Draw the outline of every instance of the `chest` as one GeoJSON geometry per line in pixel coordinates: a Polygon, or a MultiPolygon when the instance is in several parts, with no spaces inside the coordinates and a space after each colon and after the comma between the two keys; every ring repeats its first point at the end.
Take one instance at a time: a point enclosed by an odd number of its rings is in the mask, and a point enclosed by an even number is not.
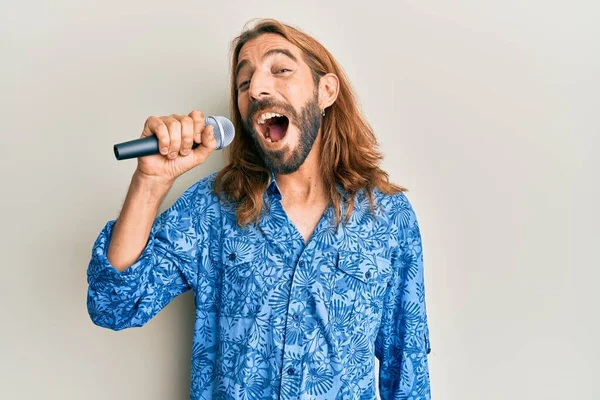
{"type": "Polygon", "coordinates": [[[392,271],[390,261],[386,258],[384,249],[345,250],[343,244],[333,238],[321,235],[326,231],[319,231],[306,248],[300,244],[293,245],[285,240],[249,240],[245,237],[231,238],[224,241],[215,287],[217,308],[223,317],[232,318],[239,331],[246,331],[250,322],[259,317],[267,319],[284,331],[289,324],[304,322],[315,328],[330,325],[342,336],[357,326],[353,321],[360,320],[365,332],[371,332],[378,322],[384,296],[392,271]]]}
{"type": "Polygon", "coordinates": [[[282,208],[290,221],[299,232],[303,239],[305,244],[308,242],[322,216],[326,209],[327,205],[324,201],[323,203],[319,203],[308,205],[302,205],[287,203],[282,203],[282,208]]]}

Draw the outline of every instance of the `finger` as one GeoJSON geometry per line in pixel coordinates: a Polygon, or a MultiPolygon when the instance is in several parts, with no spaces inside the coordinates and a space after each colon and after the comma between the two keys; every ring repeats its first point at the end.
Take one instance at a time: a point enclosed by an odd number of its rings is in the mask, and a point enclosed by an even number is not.
{"type": "Polygon", "coordinates": [[[196,158],[197,163],[201,163],[205,161],[210,154],[216,149],[217,143],[214,137],[214,128],[209,125],[202,130],[201,137],[201,144],[197,148],[193,150],[196,158]]]}
{"type": "Polygon", "coordinates": [[[202,112],[198,111],[199,110],[194,110],[188,115],[193,119],[194,123],[194,134],[193,138],[194,142],[199,143],[201,142],[201,133],[205,126],[205,118],[202,112]]]}
{"type": "Polygon", "coordinates": [[[151,116],[146,120],[142,134],[142,137],[146,137],[154,135],[158,138],[158,147],[162,155],[167,155],[170,144],[170,139],[168,129],[164,122],[158,117],[151,116]]]}
{"type": "Polygon", "coordinates": [[[181,124],[181,144],[180,155],[184,156],[188,155],[191,151],[193,142],[194,126],[194,122],[192,118],[188,116],[178,116],[181,124]]]}
{"type": "Polygon", "coordinates": [[[181,123],[177,119],[172,116],[163,118],[163,120],[169,131],[170,142],[168,154],[168,158],[172,159],[176,158],[179,152],[181,145],[181,123]]]}

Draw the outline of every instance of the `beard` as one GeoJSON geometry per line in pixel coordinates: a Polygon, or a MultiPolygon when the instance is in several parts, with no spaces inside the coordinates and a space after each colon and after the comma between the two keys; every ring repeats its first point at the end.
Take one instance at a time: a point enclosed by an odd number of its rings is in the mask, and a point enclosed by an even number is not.
{"type": "Polygon", "coordinates": [[[270,99],[257,101],[250,105],[248,114],[246,119],[243,119],[243,126],[253,139],[255,149],[265,163],[266,167],[277,174],[289,174],[297,171],[306,159],[312,148],[320,130],[322,120],[320,110],[318,103],[318,93],[316,90],[313,98],[308,101],[299,113],[289,104],[278,103],[270,99]],[[279,150],[271,150],[263,148],[261,144],[261,140],[262,133],[255,130],[253,122],[257,114],[269,108],[276,108],[283,111],[289,120],[288,131],[292,123],[299,129],[299,140],[298,144],[295,148],[290,150],[288,146],[279,150]]]}

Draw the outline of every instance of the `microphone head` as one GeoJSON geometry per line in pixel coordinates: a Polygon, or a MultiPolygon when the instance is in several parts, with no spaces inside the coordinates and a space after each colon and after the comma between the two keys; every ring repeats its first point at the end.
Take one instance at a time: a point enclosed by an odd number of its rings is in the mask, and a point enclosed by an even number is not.
{"type": "Polygon", "coordinates": [[[235,135],[235,130],[232,122],[228,118],[221,116],[207,116],[205,119],[205,124],[213,126],[214,130],[214,136],[216,140],[217,144],[216,150],[222,149],[227,146],[231,144],[235,135]]]}

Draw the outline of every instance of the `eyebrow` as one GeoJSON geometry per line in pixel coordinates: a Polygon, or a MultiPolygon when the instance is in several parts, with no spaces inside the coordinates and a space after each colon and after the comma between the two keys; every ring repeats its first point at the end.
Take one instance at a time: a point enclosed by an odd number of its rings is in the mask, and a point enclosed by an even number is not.
{"type": "MultiPolygon", "coordinates": [[[[277,49],[272,49],[267,52],[263,55],[261,61],[269,57],[273,56],[277,54],[282,54],[293,60],[294,62],[298,63],[298,59],[287,49],[275,48],[277,49]]],[[[250,63],[247,59],[243,59],[236,67],[235,72],[235,80],[237,81],[240,70],[244,67],[250,63]]]]}

